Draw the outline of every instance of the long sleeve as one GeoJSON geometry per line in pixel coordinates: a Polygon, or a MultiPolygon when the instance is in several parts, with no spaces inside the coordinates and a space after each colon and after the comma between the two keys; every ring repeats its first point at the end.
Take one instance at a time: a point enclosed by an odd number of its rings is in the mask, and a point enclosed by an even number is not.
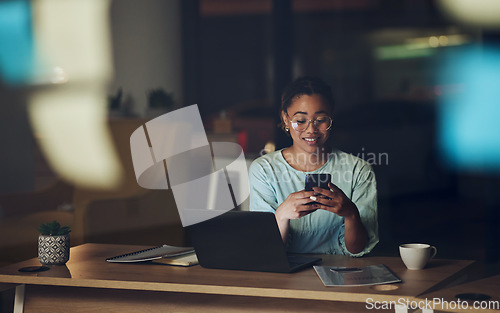
{"type": "Polygon", "coordinates": [[[274,191],[274,187],[272,186],[268,176],[267,177],[265,173],[262,165],[257,162],[253,162],[250,167],[249,172],[250,196],[250,211],[255,211],[270,212],[275,213],[278,206],[276,194],[274,191]]]}
{"type": "Polygon", "coordinates": [[[366,164],[361,167],[359,172],[354,176],[353,183],[353,188],[351,196],[351,200],[357,207],[363,224],[368,234],[368,240],[363,251],[359,253],[355,254],[350,253],[345,246],[344,235],[344,229],[343,225],[339,230],[338,237],[338,243],[342,250],[343,254],[358,257],[368,253],[372,250],[379,241],[378,232],[377,207],[377,193],[375,175],[370,165],[366,164]]]}

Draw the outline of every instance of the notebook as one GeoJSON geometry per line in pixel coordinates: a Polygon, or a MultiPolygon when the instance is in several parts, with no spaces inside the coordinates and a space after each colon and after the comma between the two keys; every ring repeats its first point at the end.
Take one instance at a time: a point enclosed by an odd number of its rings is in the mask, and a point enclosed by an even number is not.
{"type": "Polygon", "coordinates": [[[141,250],[117,256],[111,257],[106,259],[107,262],[141,262],[154,260],[156,259],[179,256],[195,252],[192,247],[178,247],[166,245],[162,245],[157,247],[141,250]]]}
{"type": "Polygon", "coordinates": [[[315,266],[314,267],[317,274],[325,286],[359,286],[383,284],[396,283],[401,282],[401,279],[394,274],[388,267],[383,264],[378,264],[358,268],[348,267],[315,266]]]}
{"type": "Polygon", "coordinates": [[[319,262],[321,258],[299,255],[287,255],[284,243],[281,238],[274,214],[265,212],[235,211],[230,211],[204,222],[188,226],[186,229],[197,255],[200,265],[207,268],[287,273],[294,272],[319,262]]]}

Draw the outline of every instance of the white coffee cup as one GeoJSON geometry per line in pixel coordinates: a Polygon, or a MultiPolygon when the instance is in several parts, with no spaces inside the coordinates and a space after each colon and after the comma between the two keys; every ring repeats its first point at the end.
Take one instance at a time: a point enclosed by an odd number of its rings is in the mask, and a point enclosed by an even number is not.
{"type": "Polygon", "coordinates": [[[436,247],[427,244],[413,243],[411,244],[403,244],[399,246],[400,255],[404,263],[408,269],[413,270],[419,270],[424,268],[430,259],[431,259],[436,255],[437,251],[436,247]]]}

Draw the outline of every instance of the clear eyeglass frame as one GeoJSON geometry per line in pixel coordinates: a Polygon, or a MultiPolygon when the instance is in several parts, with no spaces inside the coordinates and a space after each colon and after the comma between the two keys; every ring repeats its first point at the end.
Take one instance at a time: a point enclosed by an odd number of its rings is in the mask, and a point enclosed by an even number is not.
{"type": "Polygon", "coordinates": [[[290,120],[290,118],[287,113],[287,115],[290,121],[290,123],[293,129],[297,131],[305,131],[309,126],[312,120],[313,121],[314,125],[318,130],[322,131],[326,131],[330,129],[331,129],[332,124],[333,120],[330,116],[322,116],[318,118],[312,119],[305,119],[301,117],[294,117],[294,118],[290,120]],[[300,120],[307,123],[298,125],[298,121],[300,120]],[[323,122],[325,123],[318,121],[322,119],[327,119],[327,120],[323,122]],[[329,125],[326,127],[324,126],[329,125]]]}

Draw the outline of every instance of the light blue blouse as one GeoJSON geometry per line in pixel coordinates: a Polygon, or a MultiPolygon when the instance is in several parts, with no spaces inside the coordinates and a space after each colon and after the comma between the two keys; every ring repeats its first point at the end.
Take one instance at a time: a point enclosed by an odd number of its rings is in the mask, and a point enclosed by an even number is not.
{"type": "Polygon", "coordinates": [[[278,206],[292,193],[304,189],[305,175],[311,173],[330,173],[332,177],[332,183],[339,187],[355,204],[359,211],[362,222],[366,229],[369,237],[367,244],[362,252],[355,254],[350,253],[345,246],[344,237],[344,218],[325,210],[318,210],[299,219],[290,220],[289,236],[287,240],[287,251],[293,253],[337,254],[355,256],[361,256],[371,251],[378,242],[377,201],[377,196],[375,176],[370,165],[365,161],[350,154],[337,150],[329,154],[328,161],[320,168],[312,172],[304,172],[294,169],[287,163],[282,154],[282,149],[260,157],[253,162],[249,169],[250,195],[250,211],[275,212],[278,206]]]}

